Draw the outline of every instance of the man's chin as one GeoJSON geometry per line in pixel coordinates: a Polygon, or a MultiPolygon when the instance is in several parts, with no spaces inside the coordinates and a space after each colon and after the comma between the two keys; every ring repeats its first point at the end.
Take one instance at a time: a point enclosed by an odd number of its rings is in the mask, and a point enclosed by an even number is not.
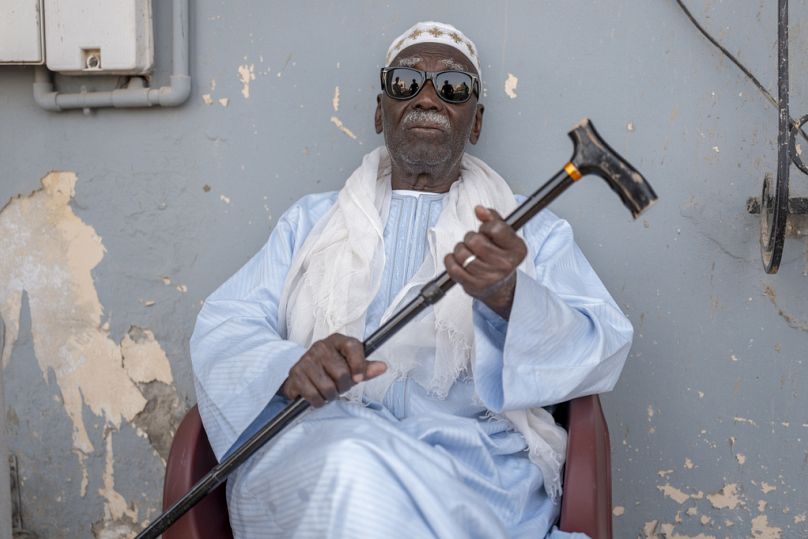
{"type": "Polygon", "coordinates": [[[405,147],[394,153],[398,154],[399,159],[411,167],[423,166],[431,168],[445,164],[451,160],[451,150],[432,144],[411,144],[413,145],[401,144],[405,147]]]}

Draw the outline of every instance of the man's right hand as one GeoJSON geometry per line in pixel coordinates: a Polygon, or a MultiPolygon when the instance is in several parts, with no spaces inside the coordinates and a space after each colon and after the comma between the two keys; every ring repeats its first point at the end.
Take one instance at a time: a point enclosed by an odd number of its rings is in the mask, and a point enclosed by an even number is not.
{"type": "Polygon", "coordinates": [[[281,394],[290,399],[301,397],[306,400],[315,408],[321,407],[327,402],[335,399],[342,393],[347,391],[357,383],[374,378],[384,373],[388,367],[383,361],[366,361],[362,343],[356,339],[340,334],[334,334],[315,342],[290,370],[288,377],[281,388],[281,394]]]}

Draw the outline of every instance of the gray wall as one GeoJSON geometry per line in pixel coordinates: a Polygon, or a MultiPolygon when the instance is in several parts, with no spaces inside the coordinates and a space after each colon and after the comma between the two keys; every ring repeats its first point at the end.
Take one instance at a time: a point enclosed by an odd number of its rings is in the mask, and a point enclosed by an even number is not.
{"type": "MultiPolygon", "coordinates": [[[[418,19],[452,22],[474,38],[482,55],[486,111],[482,140],[473,150],[525,194],[562,166],[572,150],[565,133],[584,115],[652,181],[661,201],[636,223],[599,179],[586,180],[554,204],[554,210],[572,222],[578,242],[636,328],[635,344],[617,389],[603,398],[612,434],[615,536],[789,537],[808,536],[808,387],[808,251],[800,239],[788,239],[780,274],[769,277],[760,268],[757,218],[745,212],[746,197],[759,194],[763,173],[776,170],[776,111],[740,73],[699,35],[671,0],[500,2],[337,2],[218,2],[192,2],[191,24],[193,93],[180,109],[49,113],[33,104],[30,67],[0,67],[0,204],[16,196],[0,216],[15,237],[0,238],[15,254],[12,262],[0,263],[0,298],[7,329],[20,323],[4,373],[11,449],[20,459],[25,526],[47,537],[123,537],[158,511],[166,444],[180,414],[194,402],[187,343],[201,301],[260,248],[281,212],[297,198],[312,191],[337,189],[366,152],[383,142],[371,127],[379,69],[389,42],[418,19]],[[54,341],[70,340],[79,360],[115,363],[106,377],[96,368],[65,367],[54,341]],[[54,170],[76,173],[75,196],[70,200],[71,175],[51,175],[45,190],[39,180],[54,170]],[[118,383],[127,396],[106,403],[105,385],[118,383]],[[153,373],[132,373],[128,358],[145,358],[153,373]],[[246,99],[238,66],[253,68],[246,99]],[[79,302],[79,314],[66,317],[58,302],[79,302]],[[514,99],[505,94],[508,73],[518,78],[514,99]],[[43,271],[61,286],[33,279],[43,271]],[[356,138],[337,128],[335,116],[356,138]],[[88,445],[74,433],[84,428],[88,445]]],[[[689,0],[695,15],[774,92],[776,88],[776,8],[765,0],[725,2],[689,0]]],[[[792,0],[792,115],[808,113],[808,1],[792,0]]],[[[155,1],[158,61],[156,80],[161,84],[170,70],[170,6],[155,1]]],[[[807,179],[794,171],[793,189],[805,195],[807,179]]],[[[61,88],[76,88],[76,81],[60,79],[61,88]]]]}

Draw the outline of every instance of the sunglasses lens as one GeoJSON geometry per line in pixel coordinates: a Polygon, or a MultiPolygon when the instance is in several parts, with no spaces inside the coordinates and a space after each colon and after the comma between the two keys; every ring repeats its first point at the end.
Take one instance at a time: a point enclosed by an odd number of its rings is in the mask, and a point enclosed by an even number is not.
{"type": "Polygon", "coordinates": [[[421,73],[412,69],[402,68],[396,68],[388,71],[386,81],[386,89],[389,96],[398,99],[407,99],[412,97],[417,94],[423,82],[423,77],[421,73]]]}
{"type": "Polygon", "coordinates": [[[454,103],[461,103],[467,101],[471,95],[473,80],[468,74],[456,71],[449,71],[440,74],[436,77],[435,84],[436,89],[440,96],[446,101],[454,103]]]}

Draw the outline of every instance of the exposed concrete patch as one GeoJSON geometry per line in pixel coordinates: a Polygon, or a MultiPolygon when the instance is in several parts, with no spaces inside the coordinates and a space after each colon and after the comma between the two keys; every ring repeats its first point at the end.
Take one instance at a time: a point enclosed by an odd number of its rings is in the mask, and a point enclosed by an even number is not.
{"type": "Polygon", "coordinates": [[[167,460],[172,440],[177,426],[182,419],[185,410],[173,386],[156,380],[139,385],[143,394],[148,400],[143,410],[134,419],[133,423],[146,434],[150,443],[158,453],[165,463],[167,460]]]}
{"type": "MultiPolygon", "coordinates": [[[[133,327],[119,345],[109,337],[109,325],[100,323],[103,309],[93,283],[92,270],[103,258],[105,250],[100,237],[73,212],[69,202],[75,194],[76,174],[69,172],[52,172],[42,179],[42,188],[25,197],[14,197],[0,213],[0,288],[0,316],[5,321],[6,333],[1,362],[6,365],[18,336],[22,295],[25,291],[29,299],[34,352],[45,381],[52,370],[61,393],[62,403],[73,425],[72,445],[82,467],[80,495],[85,496],[89,480],[85,459],[96,450],[89,439],[83,416],[84,406],[103,419],[111,431],[117,431],[122,422],[130,422],[145,409],[154,395],[137,385],[159,382],[174,392],[168,359],[150,331],[133,327]]],[[[105,496],[109,522],[132,517],[131,511],[113,489],[111,437],[107,433],[106,446],[107,469],[100,495],[105,496]]]]}

